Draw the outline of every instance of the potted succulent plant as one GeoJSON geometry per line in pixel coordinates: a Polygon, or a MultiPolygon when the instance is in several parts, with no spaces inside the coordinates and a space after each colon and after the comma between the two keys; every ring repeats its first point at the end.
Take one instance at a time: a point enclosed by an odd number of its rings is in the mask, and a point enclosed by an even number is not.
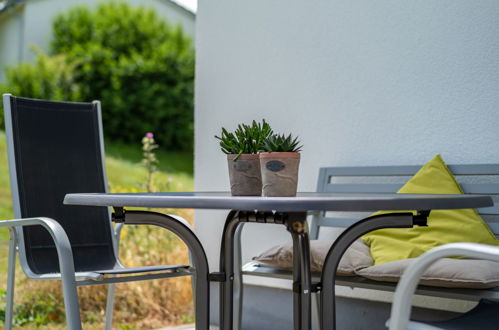
{"type": "Polygon", "coordinates": [[[239,124],[234,132],[230,132],[223,128],[220,136],[215,136],[220,142],[221,150],[227,155],[231,192],[235,196],[260,196],[262,191],[262,185],[259,156],[258,153],[262,148],[262,142],[272,134],[272,130],[269,124],[263,119],[260,124],[253,120],[252,125],[239,124]]]}
{"type": "Polygon", "coordinates": [[[276,134],[272,134],[262,143],[262,153],[260,153],[260,163],[262,176],[263,190],[263,195],[271,197],[279,197],[296,196],[298,179],[298,173],[300,158],[300,151],[302,147],[297,137],[294,138],[290,133],[288,136],[276,134]]]}

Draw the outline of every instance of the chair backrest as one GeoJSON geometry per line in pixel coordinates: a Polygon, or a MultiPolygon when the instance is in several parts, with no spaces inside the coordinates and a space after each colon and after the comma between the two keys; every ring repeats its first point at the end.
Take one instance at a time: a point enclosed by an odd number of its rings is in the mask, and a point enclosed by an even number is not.
{"type": "MultiPolygon", "coordinates": [[[[317,192],[346,193],[393,193],[398,191],[422,166],[369,166],[367,167],[330,167],[320,168],[317,188],[317,192]]],[[[499,236],[499,164],[468,164],[464,165],[447,165],[461,185],[466,194],[481,194],[492,195],[495,203],[493,207],[478,209],[478,211],[495,234],[499,236]]],[[[321,226],[330,227],[347,227],[369,214],[367,213],[350,213],[328,212],[314,216],[310,225],[310,235],[312,239],[317,239],[321,226]]]]}
{"type": "MultiPolygon", "coordinates": [[[[76,271],[88,271],[113,268],[117,261],[113,245],[114,241],[108,209],[104,207],[63,206],[63,199],[66,193],[75,192],[106,192],[106,176],[105,172],[100,107],[99,102],[87,103],[57,102],[17,97],[7,94],[3,97],[11,186],[15,217],[50,217],[59,222],[65,230],[72,245],[76,271]]],[[[55,246],[49,234],[41,227],[35,226],[17,230],[20,250],[21,262],[26,273],[41,274],[59,272],[59,266],[55,246]]]]}

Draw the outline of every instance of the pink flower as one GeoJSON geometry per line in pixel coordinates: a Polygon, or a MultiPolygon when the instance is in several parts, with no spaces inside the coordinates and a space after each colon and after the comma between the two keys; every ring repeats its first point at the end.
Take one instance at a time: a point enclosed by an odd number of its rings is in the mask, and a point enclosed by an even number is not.
{"type": "Polygon", "coordinates": [[[153,138],[154,137],[153,133],[149,132],[147,134],[146,132],[146,137],[149,138],[153,138]]]}

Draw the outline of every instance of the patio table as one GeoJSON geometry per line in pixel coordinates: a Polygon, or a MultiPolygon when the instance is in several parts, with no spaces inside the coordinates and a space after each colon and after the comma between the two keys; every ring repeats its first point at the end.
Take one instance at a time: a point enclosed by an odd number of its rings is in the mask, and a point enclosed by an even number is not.
{"type": "MultiPolygon", "coordinates": [[[[123,194],[81,193],[67,194],[63,204],[102,206],[114,206],[116,218],[126,214],[123,207],[171,208],[218,209],[230,210],[223,230],[219,272],[209,274],[209,280],[220,282],[220,325],[223,330],[238,328],[233,319],[234,281],[234,239],[240,224],[247,222],[284,224],[292,236],[294,253],[293,264],[293,309],[294,329],[311,329],[311,293],[320,292],[321,298],[322,320],[321,328],[326,329],[335,329],[334,282],[336,269],[345,250],[360,236],[370,231],[382,228],[409,227],[416,225],[426,225],[426,220],[431,210],[438,209],[456,209],[485,207],[494,205],[490,196],[468,195],[383,194],[298,193],[297,197],[235,197],[225,192],[176,192],[174,193],[129,193],[123,194]],[[320,283],[311,283],[309,247],[309,240],[306,223],[307,211],[376,211],[378,210],[414,210],[416,213],[406,211],[368,217],[347,228],[334,243],[325,261],[320,283]]],[[[201,329],[208,329],[208,324],[203,324],[201,329]]],[[[206,310],[202,316],[207,321],[206,310]]],[[[196,318],[200,315],[196,310],[196,318]]]]}

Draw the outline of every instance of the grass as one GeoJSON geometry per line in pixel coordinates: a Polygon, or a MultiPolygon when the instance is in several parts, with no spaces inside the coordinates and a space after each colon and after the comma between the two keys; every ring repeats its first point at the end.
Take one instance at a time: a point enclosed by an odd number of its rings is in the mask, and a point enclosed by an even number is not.
{"type": "MultiPolygon", "coordinates": [[[[147,170],[139,163],[135,163],[112,157],[106,157],[106,164],[108,180],[112,192],[133,192],[146,191],[146,187],[145,184],[147,176],[147,170]]],[[[191,191],[193,188],[193,179],[192,175],[185,172],[181,172],[169,171],[171,172],[158,171],[153,175],[155,190],[158,191],[191,191]]]]}
{"type": "MultiPolygon", "coordinates": [[[[192,321],[193,316],[190,277],[117,284],[116,301],[113,320],[116,328],[123,329],[137,329],[152,328],[192,321]]],[[[120,249],[120,258],[126,266],[156,265],[163,264],[188,264],[187,248],[176,236],[164,230],[147,226],[127,226],[123,232],[120,249]]],[[[39,281],[27,280],[19,268],[16,272],[16,299],[18,319],[30,321],[18,329],[65,329],[60,281],[39,281]]],[[[106,161],[107,174],[111,192],[136,192],[145,191],[147,171],[140,162],[142,155],[140,140],[136,145],[115,144],[108,141],[105,146],[107,154],[106,161]]],[[[159,160],[158,171],[153,175],[155,191],[191,191],[193,187],[193,158],[191,153],[169,152],[159,149],[156,153],[159,160]]],[[[106,286],[79,287],[80,306],[85,329],[103,329],[106,292],[106,286]]],[[[4,132],[0,131],[0,220],[13,218],[8,172],[7,156],[4,132]]],[[[6,283],[6,266],[8,235],[7,230],[0,230],[0,282],[6,283]]],[[[158,210],[180,215],[192,223],[193,215],[192,210],[158,210]]]]}
{"type": "MultiPolygon", "coordinates": [[[[155,152],[159,161],[158,168],[161,171],[167,173],[173,172],[174,173],[180,173],[192,176],[193,174],[193,159],[192,152],[169,152],[162,149],[160,145],[159,147],[155,152]]],[[[142,151],[139,145],[131,145],[129,144],[106,141],[105,147],[106,149],[106,153],[116,159],[134,163],[140,163],[142,159],[142,151]]]]}
{"type": "MultiPolygon", "coordinates": [[[[8,172],[7,152],[6,148],[5,137],[5,133],[2,131],[0,131],[0,219],[8,219],[13,217],[13,212],[11,200],[10,189],[10,182],[8,172]]],[[[2,235],[0,238],[5,238],[2,235]]]]}

